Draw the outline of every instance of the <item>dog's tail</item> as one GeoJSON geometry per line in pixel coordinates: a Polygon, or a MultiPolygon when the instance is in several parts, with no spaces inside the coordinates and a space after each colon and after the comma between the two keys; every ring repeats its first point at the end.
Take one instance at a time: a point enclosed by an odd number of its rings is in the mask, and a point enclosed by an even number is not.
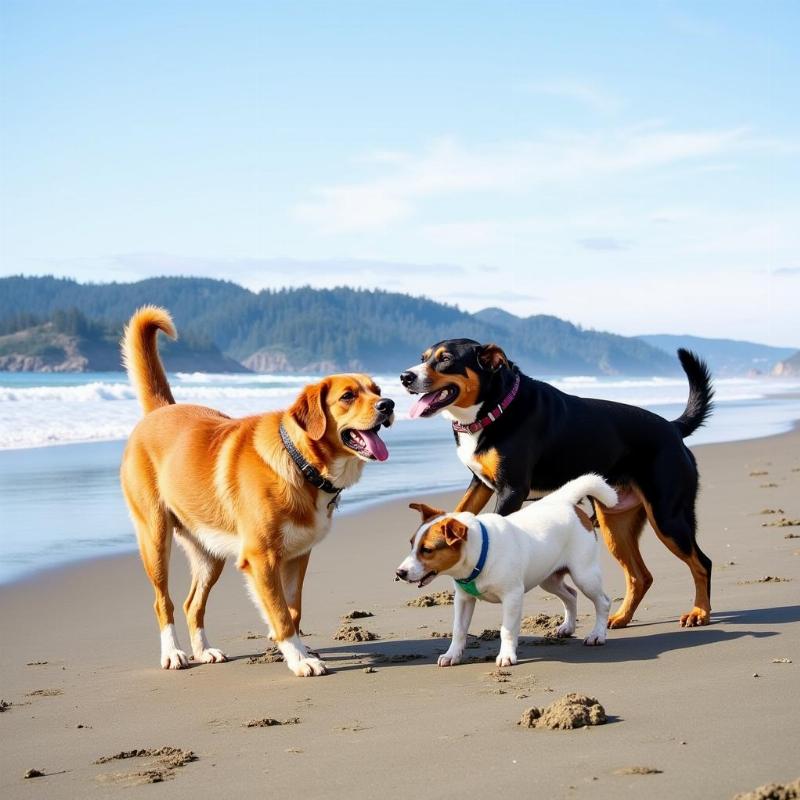
{"type": "Polygon", "coordinates": [[[568,482],[549,497],[558,497],[574,505],[588,496],[597,499],[606,507],[614,507],[617,502],[617,492],[600,475],[589,473],[568,482]]]}
{"type": "Polygon", "coordinates": [[[677,351],[679,360],[688,378],[690,390],[686,408],[681,416],[673,422],[678,428],[683,438],[688,437],[704,424],[712,412],[714,406],[713,402],[714,390],[712,384],[711,374],[707,364],[694,353],[682,348],[677,351]]]}
{"type": "Polygon", "coordinates": [[[162,406],[175,403],[162,362],[159,356],[156,340],[159,329],[172,339],[178,337],[170,315],[165,309],[154,306],[144,306],[135,312],[125,328],[121,344],[123,363],[145,414],[162,406]]]}

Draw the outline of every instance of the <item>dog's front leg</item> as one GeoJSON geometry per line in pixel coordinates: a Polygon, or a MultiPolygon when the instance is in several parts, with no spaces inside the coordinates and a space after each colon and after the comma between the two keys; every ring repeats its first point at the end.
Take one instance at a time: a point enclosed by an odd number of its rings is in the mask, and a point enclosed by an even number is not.
{"type": "Polygon", "coordinates": [[[306,677],[326,674],[327,669],[323,661],[309,654],[299,636],[291,613],[284,596],[280,567],[280,559],[273,553],[269,551],[265,553],[258,547],[243,552],[237,565],[246,574],[254,596],[259,600],[277,644],[289,669],[297,676],[306,677]]]}
{"type": "Polygon", "coordinates": [[[465,511],[477,514],[483,509],[493,493],[494,492],[479,479],[474,474],[471,482],[464,495],[456,507],[455,512],[465,511]]]}
{"type": "Polygon", "coordinates": [[[524,594],[524,588],[520,586],[509,590],[502,598],[502,623],[500,632],[501,646],[496,661],[497,666],[502,667],[511,666],[517,663],[517,648],[520,629],[524,594]]]}
{"type": "Polygon", "coordinates": [[[438,660],[438,666],[442,667],[453,666],[461,662],[466,643],[468,631],[476,604],[476,598],[456,587],[454,601],[454,623],[451,644],[446,653],[440,656],[438,660]]]}

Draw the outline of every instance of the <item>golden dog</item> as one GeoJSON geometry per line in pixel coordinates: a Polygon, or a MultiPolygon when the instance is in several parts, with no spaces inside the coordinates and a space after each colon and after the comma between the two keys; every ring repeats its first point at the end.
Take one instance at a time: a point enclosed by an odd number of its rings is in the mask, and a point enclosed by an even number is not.
{"type": "Polygon", "coordinates": [[[202,406],[175,403],[155,342],[159,330],[174,338],[175,329],[167,310],[145,306],[131,317],[122,342],[124,362],[145,414],[130,436],[121,465],[121,484],[136,530],[143,565],[155,591],[155,611],[161,633],[161,667],[172,669],[188,667],[188,656],[179,645],[174,626],[173,605],[168,592],[168,566],[173,531],[188,556],[192,575],[191,587],[184,605],[195,660],[210,663],[227,660],[223,652],[209,644],[203,627],[207,596],[222,572],[226,556],[235,556],[257,606],[262,610],[289,669],[299,676],[324,675],[326,664],[309,653],[299,637],[302,588],[311,548],[327,534],[339,492],[359,481],[365,461],[385,460],[389,454],[377,431],[393,422],[394,401],[380,397],[380,390],[368,376],[360,374],[333,375],[305,388],[288,410],[236,419],[202,406]]]}

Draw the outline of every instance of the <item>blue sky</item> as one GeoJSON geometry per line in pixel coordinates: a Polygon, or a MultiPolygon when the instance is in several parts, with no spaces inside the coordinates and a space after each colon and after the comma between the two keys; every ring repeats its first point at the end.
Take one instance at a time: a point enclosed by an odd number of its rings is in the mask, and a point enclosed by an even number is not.
{"type": "Polygon", "coordinates": [[[0,274],[61,274],[94,281],[126,280],[160,274],[193,274],[229,278],[250,287],[348,284],[423,294],[473,309],[496,304],[519,314],[552,313],[585,325],[625,333],[666,332],[735,337],[800,347],[800,103],[800,4],[793,2],[415,3],[105,2],[2,0],[0,15],[0,274]]]}

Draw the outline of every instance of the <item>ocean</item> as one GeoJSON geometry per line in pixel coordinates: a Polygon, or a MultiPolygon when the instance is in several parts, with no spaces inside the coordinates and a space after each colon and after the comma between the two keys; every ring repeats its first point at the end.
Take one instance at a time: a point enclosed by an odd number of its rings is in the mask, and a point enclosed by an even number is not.
{"type": "MultiPolygon", "coordinates": [[[[134,392],[122,373],[52,374],[0,373],[0,583],[16,580],[39,570],[78,560],[137,548],[119,487],[118,468],[126,436],[141,416],[134,392]]],[[[392,497],[418,497],[428,493],[467,487],[470,476],[455,454],[451,430],[445,419],[409,420],[406,414],[412,402],[395,377],[375,376],[385,395],[397,401],[397,423],[382,434],[391,455],[387,462],[367,465],[361,482],[344,495],[339,513],[343,515],[392,497]]],[[[800,380],[745,378],[716,380],[716,410],[709,424],[690,439],[692,445],[758,437],[787,431],[800,416],[800,380]]],[[[211,406],[235,417],[288,406],[302,387],[316,376],[177,374],[169,377],[177,401],[211,406]]],[[[604,398],[643,406],[667,418],[676,418],[684,407],[688,391],[685,378],[599,378],[576,376],[548,381],[564,391],[583,396],[604,398]]]]}

